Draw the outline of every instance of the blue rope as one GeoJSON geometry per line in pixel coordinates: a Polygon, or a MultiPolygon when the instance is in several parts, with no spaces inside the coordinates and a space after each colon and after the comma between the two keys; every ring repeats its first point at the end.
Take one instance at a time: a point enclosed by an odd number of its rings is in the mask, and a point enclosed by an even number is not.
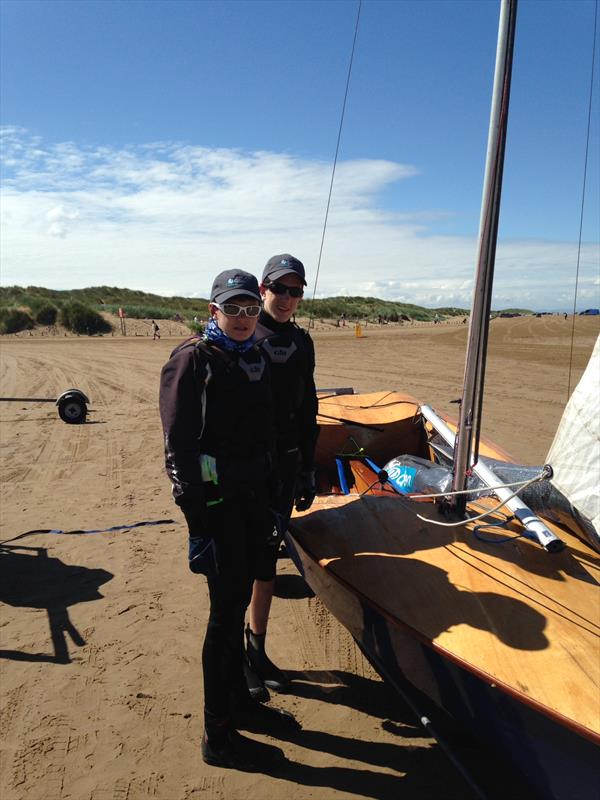
{"type": "Polygon", "coordinates": [[[507,519],[503,521],[495,523],[491,523],[475,526],[473,529],[473,533],[479,541],[489,544],[502,544],[513,541],[524,536],[526,534],[520,533],[512,536],[501,538],[487,538],[482,536],[479,532],[480,530],[488,528],[506,528],[511,521],[511,519],[507,519]]]}
{"type": "Polygon", "coordinates": [[[10,539],[3,540],[0,544],[5,544],[31,535],[42,534],[82,535],[110,532],[125,530],[129,530],[143,526],[150,526],[170,524],[175,524],[175,520],[169,519],[164,519],[153,521],[143,521],[127,525],[118,525],[103,529],[74,530],[66,531],[58,529],[44,529],[30,530],[10,539]]]}

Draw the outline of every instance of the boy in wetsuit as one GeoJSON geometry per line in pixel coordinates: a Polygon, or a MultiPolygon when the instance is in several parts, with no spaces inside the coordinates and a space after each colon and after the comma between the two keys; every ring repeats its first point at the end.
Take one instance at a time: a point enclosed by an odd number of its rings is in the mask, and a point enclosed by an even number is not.
{"type": "MultiPolygon", "coordinates": [[[[277,445],[277,458],[281,488],[272,505],[278,516],[279,541],[289,519],[294,503],[297,510],[307,510],[315,497],[314,453],[318,432],[316,417],[318,406],[313,374],[315,365],[314,348],[310,335],[292,321],[306,285],[304,264],[289,253],[271,257],[264,268],[260,290],[264,305],[257,328],[262,350],[270,360],[277,445]]],[[[267,657],[265,643],[268,620],[274,589],[278,546],[270,550],[272,558],[266,560],[254,582],[246,632],[246,677],[252,697],[262,701],[269,700],[268,688],[283,691],[289,683],[288,677],[267,657]]]]}
{"type": "Polygon", "coordinates": [[[202,653],[205,729],[202,742],[203,760],[212,765],[250,770],[282,757],[281,751],[239,735],[236,728],[270,732],[278,727],[299,728],[292,715],[260,704],[250,697],[243,674],[243,625],[253,583],[270,548],[273,528],[269,493],[274,471],[273,411],[268,361],[256,344],[255,330],[260,309],[260,296],[257,278],[241,270],[220,272],[213,283],[209,305],[210,319],[202,337],[193,337],[175,349],[161,373],[160,410],[164,433],[166,466],[176,504],[182,509],[188,526],[190,570],[206,575],[210,598],[210,612],[202,653]]]}

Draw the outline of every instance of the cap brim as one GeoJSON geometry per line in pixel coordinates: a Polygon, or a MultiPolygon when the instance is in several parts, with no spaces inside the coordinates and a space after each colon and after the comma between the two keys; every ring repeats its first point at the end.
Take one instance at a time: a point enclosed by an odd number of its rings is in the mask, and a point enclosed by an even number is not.
{"type": "Polygon", "coordinates": [[[268,275],[264,276],[263,280],[267,279],[270,280],[277,280],[282,277],[286,275],[293,275],[301,279],[304,286],[308,284],[301,276],[297,271],[290,269],[280,269],[268,273],[268,275]]]}
{"type": "Polygon", "coordinates": [[[251,298],[261,303],[261,298],[260,294],[256,294],[247,290],[241,289],[231,289],[218,294],[215,298],[211,299],[210,302],[225,302],[235,297],[246,296],[251,298]]]}

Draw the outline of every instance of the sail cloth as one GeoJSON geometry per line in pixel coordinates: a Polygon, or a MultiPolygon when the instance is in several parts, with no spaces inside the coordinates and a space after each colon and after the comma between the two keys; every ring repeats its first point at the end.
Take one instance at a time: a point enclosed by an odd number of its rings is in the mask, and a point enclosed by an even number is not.
{"type": "Polygon", "coordinates": [[[566,496],[572,505],[587,522],[588,540],[598,550],[600,538],[600,335],[596,342],[591,358],[581,379],[568,402],[546,460],[554,470],[552,484],[566,496]]]}

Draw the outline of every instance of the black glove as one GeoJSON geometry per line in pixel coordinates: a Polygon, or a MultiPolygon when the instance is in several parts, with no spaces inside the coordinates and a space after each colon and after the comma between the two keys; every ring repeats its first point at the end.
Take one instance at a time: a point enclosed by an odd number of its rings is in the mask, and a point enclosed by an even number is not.
{"type": "Polygon", "coordinates": [[[196,574],[203,574],[207,576],[215,576],[219,573],[216,555],[216,546],[210,530],[207,507],[203,499],[195,498],[191,499],[187,498],[181,500],[179,504],[184,514],[188,527],[189,538],[188,543],[188,559],[189,569],[196,574]]]}
{"type": "Polygon", "coordinates": [[[188,543],[188,557],[189,569],[195,574],[203,574],[207,576],[215,576],[219,574],[217,558],[216,545],[214,540],[211,536],[190,537],[188,543]]]}
{"type": "Polygon", "coordinates": [[[301,471],[298,477],[295,493],[295,509],[298,511],[305,511],[310,508],[316,495],[315,476],[314,471],[301,471]]]}

